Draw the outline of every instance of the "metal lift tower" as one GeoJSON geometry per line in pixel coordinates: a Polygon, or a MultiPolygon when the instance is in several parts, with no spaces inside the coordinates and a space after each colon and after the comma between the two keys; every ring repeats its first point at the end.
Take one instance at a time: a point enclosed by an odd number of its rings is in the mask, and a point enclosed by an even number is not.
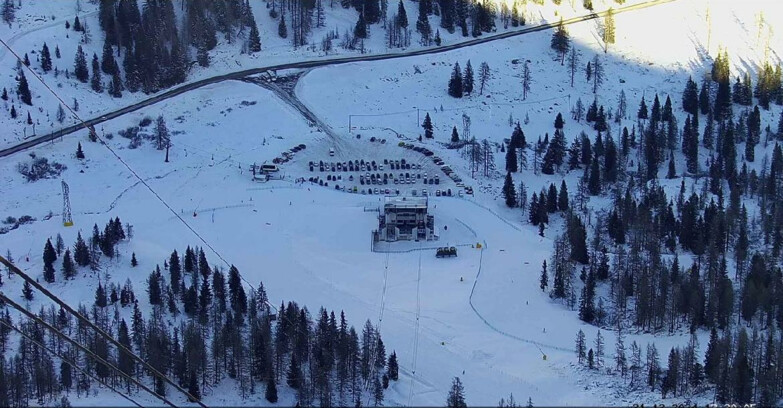
{"type": "Polygon", "coordinates": [[[68,184],[64,181],[62,181],[63,199],[63,210],[62,214],[63,224],[66,228],[74,225],[72,218],[70,201],[69,196],[69,188],[68,184]]]}

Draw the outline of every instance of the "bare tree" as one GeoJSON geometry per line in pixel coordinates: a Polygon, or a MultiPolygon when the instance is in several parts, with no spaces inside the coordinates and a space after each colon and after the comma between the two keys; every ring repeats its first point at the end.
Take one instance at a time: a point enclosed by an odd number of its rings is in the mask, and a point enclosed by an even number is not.
{"type": "Polygon", "coordinates": [[[579,52],[573,46],[567,60],[570,74],[571,82],[571,87],[575,86],[574,85],[574,81],[575,73],[579,66],[579,52]]]}
{"type": "Polygon", "coordinates": [[[627,105],[626,96],[623,89],[621,92],[619,96],[618,107],[616,117],[618,122],[618,124],[621,119],[625,119],[627,110],[627,105]]]}
{"type": "Polygon", "coordinates": [[[480,94],[483,94],[484,87],[490,76],[490,69],[489,65],[485,62],[482,62],[480,66],[479,76],[480,86],[480,94]]]}
{"type": "Polygon", "coordinates": [[[604,22],[603,36],[604,46],[604,52],[606,53],[608,49],[608,44],[615,44],[615,26],[614,13],[611,7],[607,12],[604,22]]]}
{"type": "Polygon", "coordinates": [[[525,100],[529,91],[530,91],[531,87],[532,78],[531,73],[529,66],[529,62],[526,61],[523,68],[522,78],[523,94],[523,100],[525,100]]]}
{"type": "Polygon", "coordinates": [[[597,93],[597,90],[604,80],[604,69],[602,63],[601,63],[598,55],[596,54],[593,59],[593,72],[594,90],[594,94],[597,93]]]}

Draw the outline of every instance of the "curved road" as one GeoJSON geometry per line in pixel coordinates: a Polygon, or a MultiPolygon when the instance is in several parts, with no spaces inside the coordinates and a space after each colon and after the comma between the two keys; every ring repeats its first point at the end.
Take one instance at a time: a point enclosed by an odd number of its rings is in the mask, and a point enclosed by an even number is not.
{"type": "MultiPolygon", "coordinates": [[[[167,91],[126,107],[57,131],[30,139],[12,147],[0,150],[0,157],[4,157],[55,139],[138,110],[156,103],[205,86],[229,80],[237,80],[253,75],[272,70],[311,68],[357,62],[363,62],[385,60],[441,53],[495,41],[546,30],[556,27],[559,23],[548,23],[475,39],[463,42],[437,47],[406,52],[335,58],[289,63],[243,70],[195,81],[167,91]]],[[[647,2],[626,6],[614,10],[615,14],[636,10],[673,2],[678,0],[653,0],[647,2]]],[[[608,11],[602,11],[572,18],[562,21],[563,25],[568,25],[599,18],[606,15],[608,11]]]]}

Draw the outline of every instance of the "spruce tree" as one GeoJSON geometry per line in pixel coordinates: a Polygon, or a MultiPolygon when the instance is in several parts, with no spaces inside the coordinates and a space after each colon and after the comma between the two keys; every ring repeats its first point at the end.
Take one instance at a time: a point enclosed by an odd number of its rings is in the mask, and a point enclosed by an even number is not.
{"type": "Polygon", "coordinates": [[[518,172],[518,160],[516,150],[516,148],[509,147],[506,152],[505,161],[506,159],[505,167],[507,172],[518,172]]]}
{"type": "Polygon", "coordinates": [[[637,114],[637,118],[641,120],[644,120],[648,119],[648,111],[646,103],[644,96],[640,102],[640,106],[637,114]]]}
{"type": "Polygon", "coordinates": [[[396,353],[394,350],[389,357],[387,368],[387,372],[390,379],[394,381],[397,381],[399,377],[399,368],[396,353]]]}
{"type": "Polygon", "coordinates": [[[409,21],[408,23],[407,13],[402,0],[399,0],[398,6],[398,10],[395,22],[398,27],[405,29],[408,27],[409,21]]]}
{"type": "Polygon", "coordinates": [[[448,94],[453,97],[457,98],[461,98],[463,95],[463,81],[460,69],[459,63],[455,63],[450,80],[448,86],[448,94]]]}
{"type": "Polygon", "coordinates": [[[82,147],[80,142],[77,142],[77,149],[75,154],[77,159],[84,159],[85,157],[82,147]]]}
{"type": "Polygon", "coordinates": [[[558,198],[557,203],[558,201],[558,209],[562,212],[566,212],[569,208],[569,200],[567,186],[565,180],[562,180],[558,198]]]}
{"type": "Polygon", "coordinates": [[[114,51],[109,41],[105,41],[101,60],[101,69],[105,74],[109,75],[113,74],[116,61],[114,57],[114,51]]]}
{"type": "Polygon", "coordinates": [[[57,254],[52,244],[50,239],[47,239],[43,253],[44,269],[43,274],[45,282],[52,283],[55,281],[55,275],[54,262],[57,258],[57,254]]]}
{"type": "Polygon", "coordinates": [[[473,92],[474,84],[474,73],[471,64],[470,60],[468,60],[464,72],[462,84],[463,92],[466,94],[470,94],[473,92]]]}
{"type": "Polygon", "coordinates": [[[34,293],[32,287],[29,283],[28,281],[25,281],[22,292],[23,298],[28,301],[32,301],[34,297],[34,293]]]}
{"type": "Polygon", "coordinates": [[[507,207],[512,208],[516,207],[517,203],[517,196],[514,185],[513,180],[510,171],[506,175],[502,191],[507,207]]]}
{"type": "Polygon", "coordinates": [[[556,51],[561,60],[561,65],[564,65],[565,57],[569,49],[570,45],[570,39],[569,34],[565,27],[562,18],[561,19],[552,37],[550,44],[551,48],[556,51]]]}
{"type": "Polygon", "coordinates": [[[364,13],[360,13],[356,24],[354,28],[354,37],[358,39],[363,39],[367,38],[367,23],[365,19],[364,13]]]}
{"type": "Polygon", "coordinates": [[[459,141],[460,141],[458,132],[456,126],[454,126],[452,131],[451,140],[450,138],[451,143],[459,143],[459,141]]]}
{"type": "Polygon", "coordinates": [[[251,24],[248,42],[248,49],[251,54],[261,51],[261,42],[259,32],[257,25],[254,20],[251,24]]]}
{"type": "Polygon", "coordinates": [[[708,86],[709,82],[703,81],[699,94],[698,100],[700,113],[706,115],[711,111],[711,105],[708,86]]]}
{"type": "Polygon", "coordinates": [[[268,402],[272,403],[276,403],[278,400],[277,390],[274,375],[273,375],[268,378],[266,388],[265,394],[265,398],[268,402]]]}
{"type": "MultiPolygon", "coordinates": [[[[21,101],[25,104],[32,106],[32,99],[30,90],[29,85],[23,70],[19,71],[17,92],[21,101]]],[[[12,113],[12,117],[16,117],[13,115],[12,113]]]]}
{"type": "Polygon", "coordinates": [[[590,171],[588,181],[588,192],[592,195],[596,195],[600,194],[601,189],[600,174],[599,166],[597,158],[593,156],[592,162],[590,167],[590,171]]]}
{"type": "Polygon", "coordinates": [[[454,377],[447,397],[446,406],[449,408],[468,408],[465,401],[464,388],[461,381],[459,377],[454,377]]]}
{"type": "Polygon", "coordinates": [[[281,14],[280,19],[278,26],[278,35],[282,38],[287,38],[287,29],[285,21],[285,14],[281,14]]]}
{"type": "Polygon", "coordinates": [[[424,136],[429,139],[433,138],[433,125],[429,113],[426,113],[424,121],[422,125],[423,128],[425,133],[424,136]]]}
{"type": "Polygon", "coordinates": [[[52,61],[50,52],[48,47],[45,42],[42,47],[40,60],[41,62],[41,67],[44,72],[49,72],[52,68],[52,61]]]}
{"type": "Polygon", "coordinates": [[[83,83],[87,83],[89,79],[89,71],[87,65],[86,57],[82,48],[79,44],[77,51],[75,59],[74,74],[79,81],[83,83]]]}

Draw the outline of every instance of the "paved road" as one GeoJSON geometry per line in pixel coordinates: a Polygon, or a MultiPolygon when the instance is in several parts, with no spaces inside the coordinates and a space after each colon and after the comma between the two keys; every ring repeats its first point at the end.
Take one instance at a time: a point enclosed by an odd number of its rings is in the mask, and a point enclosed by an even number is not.
{"type": "MultiPolygon", "coordinates": [[[[282,64],[243,70],[195,81],[167,91],[126,107],[60,130],[33,138],[6,149],[0,150],[0,157],[4,157],[38,145],[138,110],[156,103],[208,85],[230,80],[240,80],[248,76],[262,73],[271,70],[312,68],[356,62],[388,60],[416,56],[436,54],[518,36],[546,30],[556,27],[559,23],[547,23],[484,37],[449,45],[406,52],[356,56],[314,60],[282,64]]],[[[647,2],[626,6],[614,10],[615,14],[637,10],[673,2],[678,0],[653,0],[647,2]]],[[[607,12],[603,11],[563,20],[563,24],[568,25],[603,17],[607,12]]]]}

